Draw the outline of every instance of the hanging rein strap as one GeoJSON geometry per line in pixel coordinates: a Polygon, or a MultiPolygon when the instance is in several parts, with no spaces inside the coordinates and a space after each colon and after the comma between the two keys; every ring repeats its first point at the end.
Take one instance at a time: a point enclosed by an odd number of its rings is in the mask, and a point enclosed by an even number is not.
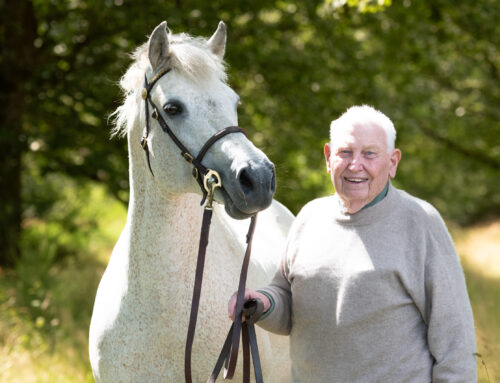
{"type": "MultiPolygon", "coordinates": [[[[214,383],[219,375],[222,365],[226,362],[224,378],[231,379],[234,375],[238,354],[239,342],[241,333],[243,349],[243,383],[250,383],[250,363],[252,359],[254,366],[254,373],[257,383],[263,383],[262,372],[258,351],[257,341],[254,324],[262,314],[264,307],[260,300],[252,300],[243,304],[245,286],[251,251],[251,245],[256,223],[256,215],[252,216],[247,238],[247,247],[241,270],[237,296],[236,311],[236,316],[225,341],[213,371],[206,383],[214,383]],[[242,315],[245,315],[246,321],[241,323],[242,315]]],[[[194,338],[202,284],[203,270],[208,242],[209,227],[212,215],[212,209],[205,209],[204,213],[200,238],[198,258],[196,267],[195,280],[185,352],[185,383],[192,383],[191,361],[192,347],[194,338]]]]}
{"type": "Polygon", "coordinates": [[[238,355],[239,342],[241,333],[243,350],[243,383],[250,383],[250,360],[253,360],[254,370],[254,374],[256,383],[263,383],[262,371],[260,361],[254,323],[258,321],[264,310],[264,306],[261,300],[255,299],[244,302],[244,296],[247,274],[251,251],[251,245],[256,223],[256,214],[251,219],[249,230],[247,236],[247,247],[242,266],[237,294],[235,314],[235,319],[229,331],[213,371],[206,383],[215,383],[223,364],[225,364],[224,375],[224,379],[232,379],[235,371],[238,355]],[[245,316],[245,322],[242,323],[242,316],[245,316]]]}
{"type": "MultiPolygon", "coordinates": [[[[221,179],[218,173],[214,170],[206,168],[202,163],[203,157],[212,145],[227,134],[240,133],[247,134],[238,126],[227,127],[219,131],[209,138],[195,158],[175,135],[161,115],[157,107],[151,99],[151,90],[159,79],[170,71],[168,67],[157,72],[149,84],[145,75],[142,97],[145,101],[146,124],[141,141],[141,145],[145,151],[149,170],[154,177],[151,165],[147,138],[150,131],[149,114],[149,106],[153,109],[151,116],[158,121],[163,131],[168,135],[181,151],[181,156],[193,166],[192,174],[198,183],[203,194],[201,205],[207,201],[204,211],[200,236],[198,256],[190,317],[185,352],[185,375],[186,383],[192,383],[191,362],[191,356],[201,292],[203,272],[212,214],[212,204],[215,192],[218,187],[222,187],[221,179]]],[[[247,247],[241,271],[236,304],[236,318],[230,330],[214,370],[207,383],[215,382],[225,359],[226,365],[224,377],[229,380],[233,377],[237,361],[240,333],[242,337],[243,351],[243,383],[250,383],[250,349],[252,355],[256,383],[263,383],[254,324],[263,312],[263,305],[261,301],[254,300],[243,303],[245,287],[251,249],[251,244],[255,228],[256,215],[252,216],[247,238],[247,247]],[[246,319],[245,323],[241,322],[243,314],[246,319]]]]}

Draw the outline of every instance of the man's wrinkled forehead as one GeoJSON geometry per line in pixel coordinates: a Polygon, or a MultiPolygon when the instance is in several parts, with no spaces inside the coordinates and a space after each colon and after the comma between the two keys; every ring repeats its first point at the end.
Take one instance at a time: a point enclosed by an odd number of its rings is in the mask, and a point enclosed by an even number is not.
{"type": "Polygon", "coordinates": [[[374,123],[364,123],[342,124],[334,129],[332,137],[332,144],[336,146],[348,144],[353,145],[365,145],[385,147],[386,145],[386,134],[383,128],[374,123]]]}

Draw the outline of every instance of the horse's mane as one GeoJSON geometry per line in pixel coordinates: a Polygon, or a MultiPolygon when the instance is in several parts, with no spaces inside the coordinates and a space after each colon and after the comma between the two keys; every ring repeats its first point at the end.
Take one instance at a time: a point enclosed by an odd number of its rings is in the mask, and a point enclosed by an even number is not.
{"type": "MultiPolygon", "coordinates": [[[[197,37],[193,37],[185,33],[177,34],[173,34],[168,30],[169,47],[170,57],[168,63],[169,68],[180,71],[193,81],[200,82],[213,78],[226,83],[227,77],[226,70],[224,61],[212,52],[209,47],[205,38],[197,37]]],[[[112,130],[112,136],[116,135],[125,136],[128,132],[132,122],[129,117],[133,116],[140,101],[141,94],[140,90],[143,88],[145,72],[152,69],[148,57],[148,42],[135,49],[131,56],[134,61],[120,80],[119,84],[124,96],[124,102],[110,115],[114,120],[114,126],[112,130]]]]}

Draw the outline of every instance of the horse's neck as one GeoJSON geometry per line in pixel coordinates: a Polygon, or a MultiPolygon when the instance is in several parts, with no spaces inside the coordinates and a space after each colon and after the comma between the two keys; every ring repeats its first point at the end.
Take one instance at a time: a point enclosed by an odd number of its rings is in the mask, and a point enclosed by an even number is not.
{"type": "Polygon", "coordinates": [[[130,263],[136,262],[141,263],[145,261],[153,267],[161,260],[169,262],[172,257],[177,257],[182,252],[184,257],[192,255],[196,251],[201,223],[202,211],[199,205],[200,197],[193,194],[179,194],[166,197],[161,195],[146,182],[146,187],[138,194],[135,190],[131,195],[128,219],[128,229],[130,256],[130,263]]]}
{"type": "MultiPolygon", "coordinates": [[[[193,194],[178,194],[166,195],[157,189],[154,178],[147,167],[142,147],[132,144],[132,140],[139,142],[141,131],[135,130],[133,135],[129,137],[130,161],[129,165],[131,190],[129,208],[126,227],[115,249],[122,266],[127,269],[128,284],[138,282],[144,286],[146,280],[153,290],[152,283],[165,284],[170,275],[175,280],[189,279],[188,287],[193,277],[198,249],[203,210],[200,206],[201,195],[193,194]]],[[[236,270],[237,275],[244,252],[247,223],[231,220],[224,211],[223,206],[216,206],[212,220],[208,252],[215,254],[207,260],[207,275],[214,278],[224,269],[236,270]],[[210,275],[210,268],[214,269],[210,275]]]]}

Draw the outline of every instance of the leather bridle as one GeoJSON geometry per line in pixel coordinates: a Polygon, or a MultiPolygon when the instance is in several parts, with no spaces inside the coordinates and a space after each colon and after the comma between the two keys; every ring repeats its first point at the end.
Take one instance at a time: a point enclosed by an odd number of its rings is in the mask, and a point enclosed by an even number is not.
{"type": "Polygon", "coordinates": [[[145,101],[146,123],[141,141],[141,145],[145,151],[148,165],[150,172],[154,175],[151,166],[147,139],[150,131],[149,118],[149,108],[151,105],[152,111],[151,117],[158,121],[163,131],[168,134],[171,139],[181,151],[181,155],[187,162],[193,166],[192,175],[198,183],[202,192],[203,196],[201,203],[203,205],[209,193],[213,192],[217,187],[221,187],[221,180],[217,171],[209,169],[201,163],[206,153],[215,142],[227,135],[233,133],[242,133],[246,135],[245,131],[241,128],[237,126],[229,126],[219,131],[209,138],[200,150],[195,158],[182,142],[176,136],[160,113],[158,108],[153,101],[151,97],[151,92],[157,81],[166,74],[170,72],[171,68],[162,68],[152,79],[148,84],[146,75],[144,81],[144,87],[142,91],[142,97],[145,101]]]}
{"type": "MultiPolygon", "coordinates": [[[[224,136],[233,133],[246,133],[239,126],[229,126],[217,132],[207,140],[195,157],[176,136],[160,113],[158,108],[151,98],[151,91],[159,79],[170,71],[170,67],[158,70],[149,83],[145,74],[142,96],[145,102],[146,123],[141,141],[141,145],[145,152],[149,170],[153,176],[147,140],[150,132],[149,111],[150,105],[152,109],[151,117],[158,121],[162,129],[172,140],[181,151],[181,155],[187,162],[193,166],[192,174],[200,187],[203,195],[201,206],[206,202],[203,215],[191,309],[185,352],[185,377],[186,383],[192,383],[191,364],[191,355],[201,291],[204,264],[212,214],[212,206],[215,190],[223,187],[220,176],[217,171],[208,168],[202,164],[203,158],[212,145],[224,136]]],[[[250,383],[250,349],[254,366],[255,379],[257,383],[263,382],[254,325],[263,312],[263,303],[257,300],[249,301],[244,303],[244,293],[251,249],[251,244],[256,222],[256,214],[251,217],[250,227],[247,236],[247,247],[241,271],[236,304],[236,315],[213,371],[206,383],[212,383],[216,380],[224,362],[226,367],[224,375],[224,379],[231,379],[235,371],[239,345],[240,333],[242,337],[243,351],[243,383],[250,383]],[[242,323],[243,314],[246,320],[242,323]]]]}

